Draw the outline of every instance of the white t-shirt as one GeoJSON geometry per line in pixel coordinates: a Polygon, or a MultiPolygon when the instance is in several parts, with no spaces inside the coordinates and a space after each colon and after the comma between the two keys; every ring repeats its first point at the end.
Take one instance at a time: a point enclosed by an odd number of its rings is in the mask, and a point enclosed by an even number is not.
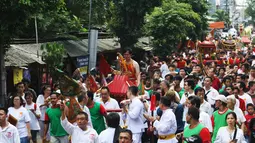
{"type": "Polygon", "coordinates": [[[210,114],[205,113],[207,112],[200,111],[200,113],[199,122],[204,125],[204,126],[208,128],[209,132],[213,132],[212,124],[211,119],[209,115],[210,114]]]}
{"type": "Polygon", "coordinates": [[[165,63],[161,65],[160,69],[162,78],[165,79],[166,74],[170,72],[168,67],[167,64],[166,65],[165,63]]]}
{"type": "Polygon", "coordinates": [[[39,107],[44,104],[44,100],[45,100],[43,95],[41,93],[37,98],[36,103],[38,108],[40,108],[41,115],[39,120],[44,121],[45,119],[45,115],[46,109],[49,107],[45,106],[39,107]]]}
{"type": "Polygon", "coordinates": [[[102,100],[102,98],[100,98],[95,102],[97,102],[103,105],[106,110],[109,109],[120,109],[118,102],[114,99],[113,98],[109,98],[109,100],[108,101],[104,103],[102,100]]]}
{"type": "Polygon", "coordinates": [[[40,130],[40,128],[39,123],[37,118],[34,114],[30,109],[32,109],[36,111],[34,112],[38,115],[41,115],[40,108],[34,103],[33,103],[30,105],[26,104],[25,107],[28,111],[29,115],[31,119],[30,124],[30,129],[33,130],[40,130]]]}
{"type": "MultiPolygon", "coordinates": [[[[188,98],[188,97],[193,96],[195,96],[194,92],[191,94],[188,93],[187,97],[185,93],[182,95],[181,101],[180,99],[180,104],[184,104],[188,98]]],[[[185,104],[183,114],[183,119],[182,120],[186,122],[186,115],[188,111],[188,108],[185,104]]]]}
{"type": "Polygon", "coordinates": [[[239,98],[243,99],[245,102],[245,106],[247,106],[247,104],[252,103],[253,105],[253,102],[251,96],[246,93],[242,94],[244,95],[239,95],[239,98]]]}
{"type": "Polygon", "coordinates": [[[3,129],[0,125],[0,143],[19,143],[20,141],[20,139],[18,131],[16,127],[9,123],[8,122],[8,126],[4,128],[3,129]]]}
{"type": "Polygon", "coordinates": [[[29,123],[31,119],[30,119],[28,111],[22,106],[18,109],[13,108],[15,107],[9,107],[8,110],[8,115],[10,115],[10,114],[15,118],[18,120],[16,127],[17,127],[19,134],[20,138],[25,137],[29,136],[28,135],[28,133],[26,123],[29,123]]]}
{"type": "Polygon", "coordinates": [[[85,105],[83,109],[84,112],[88,114],[88,127],[89,125],[92,129],[93,127],[91,119],[91,115],[88,107],[85,105]]]}
{"type": "Polygon", "coordinates": [[[98,135],[96,131],[92,128],[88,127],[86,131],[84,131],[80,128],[79,127],[74,125],[69,122],[68,121],[66,117],[63,121],[61,118],[61,124],[64,129],[68,134],[72,136],[71,141],[73,143],[98,143],[98,135]]]}
{"type": "MultiPolygon", "coordinates": [[[[227,129],[227,127],[222,127],[220,128],[219,128],[216,138],[214,142],[215,143],[228,143],[233,139],[234,133],[234,132],[231,133],[231,135],[227,129]]],[[[243,131],[241,129],[237,129],[236,140],[237,138],[237,143],[246,143],[246,142],[244,138],[243,131]]]]}
{"type": "Polygon", "coordinates": [[[215,99],[219,94],[219,92],[215,89],[212,87],[208,90],[205,89],[205,88],[204,86],[205,91],[205,94],[207,97],[208,104],[209,103],[212,105],[214,105],[215,103],[214,97],[215,99]]]}
{"type": "Polygon", "coordinates": [[[100,133],[99,138],[99,143],[113,143],[114,134],[115,132],[115,128],[108,127],[108,128],[100,133]]]}
{"type": "Polygon", "coordinates": [[[213,110],[211,107],[211,104],[204,100],[204,101],[200,106],[200,111],[202,111],[209,114],[209,116],[212,116],[213,110]]]}
{"type": "Polygon", "coordinates": [[[242,122],[243,124],[246,120],[244,115],[242,111],[238,106],[238,108],[236,107],[235,106],[233,111],[236,113],[237,117],[237,121],[240,126],[242,122]]]}

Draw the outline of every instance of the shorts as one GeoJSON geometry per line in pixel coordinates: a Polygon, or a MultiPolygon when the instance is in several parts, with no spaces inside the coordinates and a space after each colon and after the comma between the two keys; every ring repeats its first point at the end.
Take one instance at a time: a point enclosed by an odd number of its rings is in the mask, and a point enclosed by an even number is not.
{"type": "Polygon", "coordinates": [[[32,141],[36,141],[37,139],[37,133],[40,131],[38,130],[31,130],[32,141]]]}

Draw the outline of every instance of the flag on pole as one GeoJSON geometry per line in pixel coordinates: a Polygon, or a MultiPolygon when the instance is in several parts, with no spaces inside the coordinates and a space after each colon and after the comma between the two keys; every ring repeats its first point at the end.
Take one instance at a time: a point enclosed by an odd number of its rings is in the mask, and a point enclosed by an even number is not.
{"type": "Polygon", "coordinates": [[[156,97],[157,96],[153,95],[151,97],[151,103],[150,110],[153,112],[156,108],[156,97]]]}
{"type": "Polygon", "coordinates": [[[105,59],[103,55],[101,55],[99,63],[99,70],[102,75],[106,76],[113,71],[112,70],[112,69],[108,63],[105,59]]]}
{"type": "Polygon", "coordinates": [[[95,93],[98,89],[97,83],[96,82],[93,76],[89,74],[88,78],[89,78],[90,85],[89,90],[95,93]]]}

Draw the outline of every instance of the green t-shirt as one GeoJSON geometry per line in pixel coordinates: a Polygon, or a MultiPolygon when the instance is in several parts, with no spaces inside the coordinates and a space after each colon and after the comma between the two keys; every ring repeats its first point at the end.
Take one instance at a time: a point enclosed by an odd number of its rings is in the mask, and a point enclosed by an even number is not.
{"type": "MultiPolygon", "coordinates": [[[[199,123],[195,128],[191,129],[188,127],[191,125],[186,126],[184,129],[183,137],[185,138],[190,137],[193,135],[199,135],[201,131],[204,127],[205,126],[199,123]]],[[[186,143],[186,141],[183,142],[186,143]]]]}
{"type": "Polygon", "coordinates": [[[102,114],[101,116],[100,109],[100,103],[96,102],[95,102],[93,107],[91,108],[89,108],[91,116],[92,123],[93,127],[97,132],[99,134],[104,130],[106,129],[104,119],[102,114]]]}
{"type": "Polygon", "coordinates": [[[60,109],[61,108],[49,108],[46,110],[46,114],[48,115],[50,123],[50,135],[53,136],[59,137],[68,135],[66,131],[63,128],[61,124],[60,118],[62,113],[60,109]]]}
{"type": "Polygon", "coordinates": [[[213,113],[213,120],[214,128],[213,132],[212,143],[215,141],[217,134],[218,131],[220,127],[222,127],[227,126],[226,117],[226,116],[229,112],[233,112],[229,109],[226,109],[228,110],[224,113],[223,114],[219,114],[218,110],[213,113]]]}
{"type": "Polygon", "coordinates": [[[185,91],[183,87],[178,93],[181,100],[183,93],[184,95],[185,91]]]}

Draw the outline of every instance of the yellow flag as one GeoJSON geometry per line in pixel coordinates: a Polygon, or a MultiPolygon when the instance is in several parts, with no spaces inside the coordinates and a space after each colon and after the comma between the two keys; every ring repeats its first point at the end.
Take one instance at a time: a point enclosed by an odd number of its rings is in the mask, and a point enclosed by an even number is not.
{"type": "Polygon", "coordinates": [[[23,77],[23,69],[15,68],[13,71],[13,81],[14,85],[15,85],[20,82],[22,81],[23,77]]]}

